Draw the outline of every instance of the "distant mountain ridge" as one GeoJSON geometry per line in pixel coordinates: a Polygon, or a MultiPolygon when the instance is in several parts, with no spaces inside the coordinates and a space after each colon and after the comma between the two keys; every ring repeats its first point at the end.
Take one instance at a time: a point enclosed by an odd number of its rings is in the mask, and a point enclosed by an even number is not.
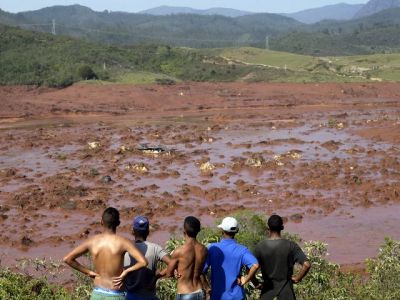
{"type": "Polygon", "coordinates": [[[355,18],[359,18],[367,16],[378,13],[378,12],[392,8],[400,7],[400,0],[371,0],[361,8],[354,17],[355,18]]]}
{"type": "Polygon", "coordinates": [[[161,43],[179,46],[195,47],[222,47],[246,45],[259,46],[265,45],[266,35],[273,37],[291,30],[301,29],[304,25],[294,19],[276,14],[255,14],[236,17],[229,17],[218,15],[181,14],[160,16],[145,14],[103,11],[97,12],[80,5],[72,5],[68,6],[53,6],[34,11],[23,12],[15,14],[0,12],[0,22],[8,25],[29,24],[39,24],[29,27],[23,26],[24,29],[29,29],[38,31],[51,32],[51,25],[53,18],[56,22],[56,33],[86,39],[97,42],[110,43],[120,45],[131,45],[143,43],[161,43]]]}
{"type": "Polygon", "coordinates": [[[303,23],[310,24],[322,21],[323,20],[349,20],[353,18],[356,14],[365,4],[354,4],[340,3],[338,4],[330,5],[317,8],[309,9],[301,11],[295,13],[283,14],[284,15],[295,19],[303,23]]]}
{"type": "Polygon", "coordinates": [[[325,20],[309,25],[281,15],[264,13],[232,17],[217,15],[181,14],[157,16],[148,14],[103,11],[97,12],[80,5],[55,6],[33,11],[12,14],[0,10],[0,23],[16,26],[33,31],[52,32],[52,20],[56,20],[56,34],[73,37],[106,44],[127,46],[152,44],[189,47],[194,48],[221,48],[228,47],[249,46],[302,54],[321,55],[351,55],[375,53],[400,52],[400,8],[391,8],[367,17],[343,21],[333,20],[325,20]]]}
{"type": "Polygon", "coordinates": [[[158,16],[164,15],[183,14],[187,14],[210,15],[219,15],[229,17],[238,17],[246,15],[255,14],[252,12],[244,11],[228,8],[222,8],[218,7],[207,9],[201,10],[203,9],[195,9],[188,7],[161,6],[155,8],[144,10],[137,13],[146,14],[158,16]]]}
{"type": "MultiPolygon", "coordinates": [[[[280,15],[292,18],[298,21],[306,24],[310,24],[329,19],[336,20],[350,20],[365,4],[355,4],[339,3],[337,4],[309,9],[293,13],[281,13],[280,15]]],[[[237,17],[256,14],[255,12],[244,11],[228,8],[224,8],[196,9],[189,7],[161,6],[138,12],[141,14],[145,14],[157,16],[173,15],[178,14],[216,15],[219,15],[229,17],[237,17]]]]}

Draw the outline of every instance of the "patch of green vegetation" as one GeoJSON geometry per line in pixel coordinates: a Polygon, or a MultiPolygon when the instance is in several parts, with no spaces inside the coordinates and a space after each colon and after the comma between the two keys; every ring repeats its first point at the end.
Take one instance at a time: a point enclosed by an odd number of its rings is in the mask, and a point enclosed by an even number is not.
{"type": "Polygon", "coordinates": [[[125,48],[96,44],[65,37],[59,37],[41,33],[35,33],[1,25],[0,26],[0,84],[46,85],[52,87],[65,87],[77,82],[100,84],[116,83],[133,84],[159,83],[163,84],[184,81],[199,81],[222,82],[236,81],[257,82],[355,82],[390,80],[400,80],[400,54],[387,54],[340,57],[316,57],[251,48],[229,48],[207,49],[174,48],[164,45],[144,45],[125,48]]]}
{"type": "Polygon", "coordinates": [[[53,36],[48,34],[26,31],[11,27],[0,25],[0,75],[0,84],[13,84],[46,85],[54,87],[64,87],[85,79],[99,79],[101,83],[105,81],[127,83],[143,83],[156,82],[158,78],[169,78],[175,81],[180,80],[203,81],[230,81],[240,77],[246,72],[246,67],[233,68],[229,65],[217,64],[213,61],[205,61],[204,56],[191,49],[183,48],[176,48],[160,45],[144,45],[125,48],[96,44],[65,37],[53,36]]]}
{"type": "Polygon", "coordinates": [[[256,48],[245,47],[247,48],[233,48],[201,50],[201,53],[211,55],[217,55],[238,63],[242,63],[255,66],[269,66],[273,71],[266,72],[267,68],[263,68],[254,69],[253,73],[248,76],[249,81],[274,81],[297,82],[349,82],[378,81],[385,80],[396,81],[400,80],[400,54],[381,54],[354,56],[322,57],[317,57],[300,55],[284,52],[268,51],[256,48]]]}
{"type": "Polygon", "coordinates": [[[315,63],[319,59],[314,57],[283,52],[274,51],[257,48],[244,47],[242,48],[234,48],[216,49],[212,53],[235,61],[261,65],[266,65],[274,67],[291,69],[292,70],[296,70],[305,69],[309,66],[315,63]]]}
{"type": "Polygon", "coordinates": [[[144,72],[128,73],[122,74],[116,77],[115,81],[118,83],[129,84],[138,84],[155,83],[160,79],[170,79],[175,81],[179,81],[179,79],[178,79],[161,74],[158,74],[149,72],[145,72],[143,71],[144,72]]]}

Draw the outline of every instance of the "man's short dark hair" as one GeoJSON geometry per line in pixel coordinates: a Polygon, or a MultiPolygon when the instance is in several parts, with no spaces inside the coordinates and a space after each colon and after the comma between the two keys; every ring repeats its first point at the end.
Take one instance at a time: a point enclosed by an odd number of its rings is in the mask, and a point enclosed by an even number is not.
{"type": "Polygon", "coordinates": [[[283,224],[283,220],[280,216],[275,214],[275,215],[270,216],[270,217],[268,220],[268,226],[270,230],[270,231],[279,232],[283,230],[284,228],[283,224]]]}
{"type": "Polygon", "coordinates": [[[148,229],[146,230],[141,230],[133,229],[133,233],[136,238],[148,239],[147,238],[149,234],[149,230],[148,229]]]}
{"type": "Polygon", "coordinates": [[[104,210],[102,217],[102,221],[104,226],[110,229],[114,229],[118,226],[120,225],[120,215],[118,210],[112,207],[110,207],[104,210]]]}
{"type": "Polygon", "coordinates": [[[199,220],[195,217],[191,216],[189,216],[185,218],[184,223],[184,230],[187,235],[192,238],[196,238],[197,234],[200,232],[201,228],[201,224],[199,220]]]}

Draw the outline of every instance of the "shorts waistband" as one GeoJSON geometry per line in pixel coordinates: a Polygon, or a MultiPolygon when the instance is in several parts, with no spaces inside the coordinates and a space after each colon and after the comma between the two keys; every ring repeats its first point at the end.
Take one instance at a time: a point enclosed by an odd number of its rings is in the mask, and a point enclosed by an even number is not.
{"type": "Polygon", "coordinates": [[[194,291],[196,292],[181,294],[177,294],[175,299],[178,300],[205,300],[205,295],[204,291],[200,289],[201,290],[194,291]]]}
{"type": "Polygon", "coordinates": [[[180,295],[190,295],[199,293],[203,293],[203,291],[204,290],[200,289],[195,291],[194,292],[182,294],[177,294],[180,295]]]}
{"type": "Polygon", "coordinates": [[[95,287],[93,290],[93,292],[99,293],[107,295],[113,295],[122,296],[126,295],[126,292],[122,291],[112,290],[99,287],[95,287]]]}

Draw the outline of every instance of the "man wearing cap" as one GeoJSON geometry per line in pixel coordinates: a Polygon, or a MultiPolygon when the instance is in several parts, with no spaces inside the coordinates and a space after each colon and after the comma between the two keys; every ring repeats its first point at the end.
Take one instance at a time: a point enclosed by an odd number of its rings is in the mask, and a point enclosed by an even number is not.
{"type": "Polygon", "coordinates": [[[239,226],[237,220],[231,217],[226,217],[218,227],[222,229],[223,237],[221,241],[217,243],[210,244],[208,248],[208,254],[204,271],[205,274],[210,267],[211,269],[211,292],[211,300],[241,300],[245,299],[245,294],[244,285],[252,279],[259,267],[257,260],[246,247],[236,242],[235,237],[239,230],[239,226]],[[242,277],[240,273],[244,265],[248,270],[247,275],[242,277]]]}
{"type": "MultiPolygon", "coordinates": [[[[148,266],[137,271],[129,273],[129,274],[125,280],[125,285],[127,292],[127,300],[158,300],[156,293],[156,282],[159,277],[157,273],[157,262],[162,261],[168,264],[170,260],[169,255],[159,245],[146,241],[149,234],[149,219],[143,216],[138,216],[134,218],[132,226],[132,233],[135,239],[135,245],[148,261],[148,266]]],[[[136,261],[126,252],[124,262],[124,267],[129,268],[136,261]]]]}
{"type": "Polygon", "coordinates": [[[269,238],[259,243],[255,248],[254,253],[260,264],[264,282],[262,285],[261,300],[271,300],[276,298],[280,300],[296,300],[292,285],[300,282],[310,269],[311,265],[306,256],[299,246],[295,243],[281,237],[281,232],[284,228],[282,218],[277,215],[272,215],[268,220],[269,234],[269,238]],[[297,275],[293,276],[294,263],[299,263],[302,267],[297,275]]]}

